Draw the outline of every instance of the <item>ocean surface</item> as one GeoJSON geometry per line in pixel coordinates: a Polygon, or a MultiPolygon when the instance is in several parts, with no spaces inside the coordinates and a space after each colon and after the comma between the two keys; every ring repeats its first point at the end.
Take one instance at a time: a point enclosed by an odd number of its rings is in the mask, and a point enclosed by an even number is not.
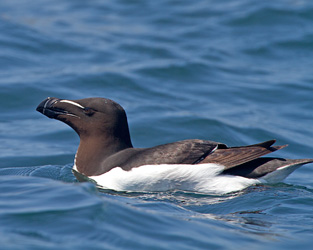
{"type": "Polygon", "coordinates": [[[245,145],[277,138],[277,145],[290,144],[286,149],[275,152],[272,156],[290,158],[313,158],[313,2],[301,0],[281,0],[275,1],[241,0],[178,1],[172,0],[144,1],[108,0],[73,1],[23,0],[0,0],[0,249],[285,249],[313,249],[313,164],[309,164],[297,170],[282,183],[250,187],[240,192],[216,196],[180,191],[145,193],[130,193],[98,190],[92,183],[78,183],[70,171],[79,140],[73,130],[61,122],[49,119],[35,111],[38,104],[48,96],[70,99],[100,96],[112,99],[123,105],[127,113],[134,147],[147,147],[189,138],[207,139],[222,142],[230,146],[245,145]]]}

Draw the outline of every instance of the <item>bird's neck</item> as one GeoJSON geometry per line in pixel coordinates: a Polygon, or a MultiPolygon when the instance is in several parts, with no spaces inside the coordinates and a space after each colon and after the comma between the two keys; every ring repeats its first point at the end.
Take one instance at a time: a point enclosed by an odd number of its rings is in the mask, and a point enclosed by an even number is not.
{"type": "Polygon", "coordinates": [[[111,137],[100,137],[94,136],[96,137],[81,137],[80,142],[75,158],[75,163],[77,171],[87,176],[99,175],[107,171],[106,166],[102,163],[109,157],[120,151],[128,148],[132,148],[132,145],[130,141],[123,141],[118,138],[111,137]]]}

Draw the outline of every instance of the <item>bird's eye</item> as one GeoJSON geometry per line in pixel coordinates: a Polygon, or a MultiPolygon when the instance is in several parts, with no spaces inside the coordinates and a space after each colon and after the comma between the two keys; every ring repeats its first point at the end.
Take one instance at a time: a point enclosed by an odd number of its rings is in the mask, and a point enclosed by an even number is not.
{"type": "Polygon", "coordinates": [[[90,116],[94,114],[96,112],[91,108],[87,107],[86,106],[83,110],[86,115],[90,116]]]}

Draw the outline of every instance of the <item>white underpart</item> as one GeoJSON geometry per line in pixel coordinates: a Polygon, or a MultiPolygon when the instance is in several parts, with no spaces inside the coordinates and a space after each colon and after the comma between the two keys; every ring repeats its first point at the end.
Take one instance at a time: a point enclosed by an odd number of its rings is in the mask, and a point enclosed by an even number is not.
{"type": "Polygon", "coordinates": [[[75,102],[67,100],[61,100],[58,102],[62,102],[71,104],[76,106],[82,109],[86,108],[85,107],[75,102]]]}
{"type": "Polygon", "coordinates": [[[190,165],[176,164],[169,165],[167,164],[159,165],[146,165],[134,168],[130,171],[125,171],[119,167],[114,168],[105,174],[98,176],[89,176],[89,178],[95,180],[99,186],[105,189],[110,189],[118,191],[153,191],[183,190],[213,194],[222,194],[241,190],[249,186],[261,183],[258,179],[251,179],[238,176],[228,175],[218,175],[223,171],[224,167],[223,166],[211,163],[205,164],[190,165]]]}
{"type": "Polygon", "coordinates": [[[75,155],[74,162],[73,169],[78,172],[78,170],[76,165],[77,151],[75,155]]]}

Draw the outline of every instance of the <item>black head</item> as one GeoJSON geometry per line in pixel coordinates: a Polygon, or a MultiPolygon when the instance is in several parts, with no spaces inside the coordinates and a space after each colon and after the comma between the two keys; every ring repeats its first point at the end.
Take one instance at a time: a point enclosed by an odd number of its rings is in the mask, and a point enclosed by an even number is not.
{"type": "Polygon", "coordinates": [[[38,106],[36,110],[50,118],[59,120],[69,125],[78,133],[80,137],[100,137],[121,140],[125,143],[131,145],[129,132],[126,114],[123,108],[117,103],[109,99],[101,98],[90,98],[75,100],[68,100],[49,97],[41,102],[38,106]]]}

